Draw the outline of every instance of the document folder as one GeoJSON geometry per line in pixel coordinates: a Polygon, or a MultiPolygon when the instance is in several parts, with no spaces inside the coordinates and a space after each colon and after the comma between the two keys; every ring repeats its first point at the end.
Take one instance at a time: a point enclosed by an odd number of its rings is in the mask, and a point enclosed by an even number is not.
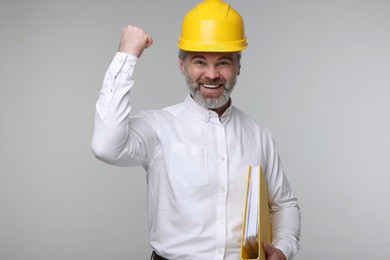
{"type": "Polygon", "coordinates": [[[266,256],[262,246],[262,242],[270,243],[272,241],[268,199],[267,183],[264,174],[260,165],[253,167],[249,166],[246,194],[241,242],[241,260],[266,260],[266,256]]]}

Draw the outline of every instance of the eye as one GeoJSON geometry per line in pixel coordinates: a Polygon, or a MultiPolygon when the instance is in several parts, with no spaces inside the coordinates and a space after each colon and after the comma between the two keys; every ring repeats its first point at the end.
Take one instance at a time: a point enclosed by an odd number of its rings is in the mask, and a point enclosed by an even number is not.
{"type": "Polygon", "coordinates": [[[205,62],[202,60],[194,60],[194,64],[199,65],[205,65],[205,62]]]}
{"type": "Polygon", "coordinates": [[[232,63],[228,60],[221,60],[223,61],[219,61],[217,65],[222,66],[227,66],[231,64],[232,63]]]}

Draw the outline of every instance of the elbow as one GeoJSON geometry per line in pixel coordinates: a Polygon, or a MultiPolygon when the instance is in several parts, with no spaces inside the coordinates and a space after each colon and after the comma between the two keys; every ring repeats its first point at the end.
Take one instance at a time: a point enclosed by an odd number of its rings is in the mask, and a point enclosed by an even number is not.
{"type": "Polygon", "coordinates": [[[103,148],[97,144],[93,142],[91,144],[91,150],[93,154],[97,159],[101,160],[106,157],[106,154],[103,148]]]}
{"type": "Polygon", "coordinates": [[[113,161],[112,154],[107,147],[98,142],[96,142],[93,140],[91,144],[91,149],[94,156],[101,161],[108,163],[112,162],[113,161]]]}
{"type": "Polygon", "coordinates": [[[105,163],[116,166],[129,166],[129,164],[126,159],[123,155],[124,154],[124,150],[122,148],[118,147],[112,147],[112,145],[102,142],[96,142],[92,141],[91,146],[91,148],[92,152],[97,159],[105,163]]]}

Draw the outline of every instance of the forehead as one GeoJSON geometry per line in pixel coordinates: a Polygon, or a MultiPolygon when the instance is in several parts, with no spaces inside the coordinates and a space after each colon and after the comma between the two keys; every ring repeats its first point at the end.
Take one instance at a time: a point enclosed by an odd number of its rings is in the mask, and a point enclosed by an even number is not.
{"type": "Polygon", "coordinates": [[[238,60],[237,59],[237,53],[235,52],[188,52],[187,56],[188,60],[191,60],[196,58],[208,60],[213,61],[213,60],[230,59],[234,61],[238,60]]]}

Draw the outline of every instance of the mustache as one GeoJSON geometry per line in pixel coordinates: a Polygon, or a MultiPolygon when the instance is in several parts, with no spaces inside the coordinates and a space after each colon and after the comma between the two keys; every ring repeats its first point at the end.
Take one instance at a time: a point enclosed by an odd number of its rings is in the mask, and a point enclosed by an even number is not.
{"type": "Polygon", "coordinates": [[[226,83],[226,81],[221,79],[216,79],[214,80],[198,80],[197,82],[198,84],[209,85],[225,85],[226,83]]]}

